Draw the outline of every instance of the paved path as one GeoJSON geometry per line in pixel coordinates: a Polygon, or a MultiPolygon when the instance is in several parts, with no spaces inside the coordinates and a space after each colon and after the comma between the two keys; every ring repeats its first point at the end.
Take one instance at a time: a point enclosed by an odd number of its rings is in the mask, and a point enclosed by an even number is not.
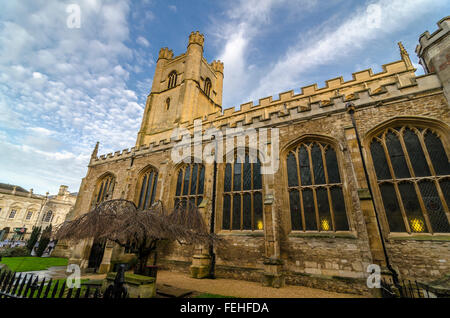
{"type": "Polygon", "coordinates": [[[288,285],[283,288],[279,288],[263,287],[260,283],[237,280],[220,278],[214,279],[194,279],[183,273],[166,271],[158,271],[157,276],[157,284],[165,284],[180,288],[198,291],[203,293],[207,293],[246,298],[351,298],[362,297],[357,295],[338,293],[300,286],[292,286],[288,285]]]}

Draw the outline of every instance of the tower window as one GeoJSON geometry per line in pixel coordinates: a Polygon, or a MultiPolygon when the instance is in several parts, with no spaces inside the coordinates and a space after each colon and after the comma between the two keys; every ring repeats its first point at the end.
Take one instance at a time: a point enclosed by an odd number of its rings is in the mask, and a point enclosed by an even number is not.
{"type": "Polygon", "coordinates": [[[211,81],[208,77],[205,81],[204,91],[207,96],[210,97],[211,85],[211,81]]]}
{"type": "Polygon", "coordinates": [[[166,102],[166,110],[169,110],[170,104],[170,98],[167,98],[165,104],[166,102]]]}
{"type": "Polygon", "coordinates": [[[169,75],[168,80],[168,89],[175,87],[177,82],[177,75],[176,71],[172,71],[169,75]]]}

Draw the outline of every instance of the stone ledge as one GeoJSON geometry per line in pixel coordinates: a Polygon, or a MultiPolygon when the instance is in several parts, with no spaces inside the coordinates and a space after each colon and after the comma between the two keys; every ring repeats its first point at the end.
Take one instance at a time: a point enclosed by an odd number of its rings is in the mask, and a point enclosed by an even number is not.
{"type": "Polygon", "coordinates": [[[445,235],[439,236],[441,235],[436,236],[436,235],[431,236],[425,235],[414,235],[408,236],[410,235],[406,236],[392,236],[388,237],[389,240],[396,241],[435,241],[450,242],[450,235],[445,235]]]}
{"type": "Polygon", "coordinates": [[[289,233],[288,237],[301,238],[329,238],[350,239],[357,239],[357,235],[356,234],[352,232],[346,233],[330,233],[320,232],[316,233],[298,232],[292,232],[290,233],[289,233]]]}
{"type": "Polygon", "coordinates": [[[258,237],[264,237],[264,232],[262,231],[258,232],[254,231],[256,232],[221,232],[217,233],[217,235],[224,236],[241,236],[258,237]]]}

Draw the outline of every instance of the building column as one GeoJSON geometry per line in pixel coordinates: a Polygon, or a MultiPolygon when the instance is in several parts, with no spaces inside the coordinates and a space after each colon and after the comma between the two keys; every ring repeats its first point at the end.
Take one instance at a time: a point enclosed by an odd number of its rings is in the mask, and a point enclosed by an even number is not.
{"type": "Polygon", "coordinates": [[[283,262],[280,256],[279,222],[280,222],[274,202],[273,188],[274,184],[274,174],[266,174],[264,178],[265,193],[263,205],[263,210],[265,242],[264,269],[262,280],[263,286],[279,288],[285,286],[285,280],[283,270],[283,262]]]}
{"type": "Polygon", "coordinates": [[[365,220],[370,250],[372,255],[373,262],[379,265],[383,268],[386,268],[386,259],[384,254],[382,241],[377,223],[376,214],[374,203],[368,187],[361,156],[354,127],[347,127],[345,130],[345,135],[347,142],[349,152],[354,170],[357,183],[359,202],[365,220]]]}

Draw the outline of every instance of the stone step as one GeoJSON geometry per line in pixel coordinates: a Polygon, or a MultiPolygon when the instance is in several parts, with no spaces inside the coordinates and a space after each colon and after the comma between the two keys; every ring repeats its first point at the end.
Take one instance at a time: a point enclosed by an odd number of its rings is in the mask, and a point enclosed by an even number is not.
{"type": "Polygon", "coordinates": [[[180,298],[185,297],[193,293],[193,291],[191,290],[183,289],[175,287],[170,285],[164,284],[157,284],[156,290],[156,294],[161,297],[174,298],[180,298]]]}

